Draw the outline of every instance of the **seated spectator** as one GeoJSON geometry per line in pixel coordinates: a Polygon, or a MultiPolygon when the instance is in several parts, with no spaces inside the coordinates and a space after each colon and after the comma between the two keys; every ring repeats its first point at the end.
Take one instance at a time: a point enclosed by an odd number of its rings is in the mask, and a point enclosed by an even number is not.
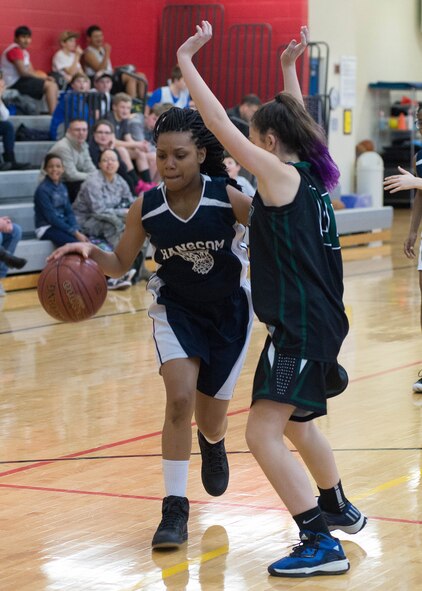
{"type": "Polygon", "coordinates": [[[69,83],[70,83],[75,74],[82,71],[82,67],[80,61],[83,51],[81,47],[77,45],[78,33],[70,31],[63,31],[59,37],[59,41],[61,48],[54,55],[52,61],[52,70],[57,74],[63,78],[66,84],[61,88],[64,88],[69,83]]]}
{"type": "Polygon", "coordinates": [[[247,137],[249,137],[249,129],[250,123],[255,112],[258,110],[262,103],[258,96],[254,94],[248,94],[243,97],[239,105],[227,110],[227,114],[236,127],[247,137]]]}
{"type": "Polygon", "coordinates": [[[148,115],[153,106],[158,103],[169,103],[173,106],[182,108],[186,108],[190,106],[190,98],[189,93],[180,68],[177,64],[172,70],[170,79],[167,86],[160,87],[153,91],[147,102],[145,110],[145,115],[148,115]]]}
{"type": "Polygon", "coordinates": [[[69,194],[70,202],[74,201],[81,185],[87,178],[89,174],[97,170],[90,156],[87,140],[88,132],[88,125],[86,121],[79,119],[74,119],[70,123],[66,133],[64,137],[53,145],[49,152],[54,154],[60,157],[64,167],[63,180],[67,187],[69,194]]]}
{"type": "Polygon", "coordinates": [[[110,111],[112,106],[111,91],[113,85],[113,81],[112,74],[104,70],[98,70],[93,77],[93,87],[91,90],[91,92],[101,93],[104,97],[104,106],[102,106],[101,111],[102,113],[106,113],[110,111]]]}
{"type": "MultiPolygon", "coordinates": [[[[149,147],[147,141],[138,141],[134,140],[130,132],[129,123],[132,117],[131,110],[132,104],[132,100],[130,96],[124,93],[119,93],[113,97],[112,106],[112,111],[107,114],[106,119],[110,121],[114,126],[116,139],[115,144],[116,148],[123,147],[127,150],[130,156],[131,160],[135,162],[138,173],[144,183],[150,183],[151,179],[150,166],[153,170],[153,174],[155,174],[156,168],[155,155],[149,152],[149,147]]],[[[143,185],[142,190],[148,190],[143,185]]]]}
{"type": "MultiPolygon", "coordinates": [[[[7,216],[2,216],[0,219],[0,247],[3,247],[3,255],[0,259],[0,280],[7,276],[8,267],[13,265],[8,264],[8,255],[13,255],[16,249],[18,243],[22,235],[21,227],[17,224],[13,223],[11,219],[7,216]]],[[[0,296],[5,296],[6,294],[4,287],[0,281],[0,296]]],[[[26,260],[17,258],[17,261],[25,261],[24,264],[26,264],[26,260]]],[[[9,262],[13,262],[14,259],[9,259],[9,262]]]]}
{"type": "Polygon", "coordinates": [[[28,95],[36,99],[42,99],[45,95],[49,113],[53,113],[57,102],[58,92],[58,87],[56,81],[44,73],[35,70],[31,62],[29,51],[27,50],[32,40],[32,31],[26,26],[20,26],[15,30],[14,37],[14,43],[10,44],[3,52],[1,56],[1,67],[7,89],[14,89],[24,95],[28,95]]]}
{"type": "Polygon", "coordinates": [[[133,115],[129,122],[129,130],[132,137],[137,141],[146,141],[148,146],[149,154],[149,159],[150,172],[153,182],[160,182],[160,178],[157,169],[156,162],[152,159],[151,154],[153,154],[155,159],[156,148],[153,138],[153,132],[155,124],[159,116],[164,112],[173,107],[173,105],[169,103],[156,103],[147,115],[143,115],[139,113],[133,115]]]}
{"type": "Polygon", "coordinates": [[[228,175],[237,182],[243,193],[251,197],[254,197],[256,191],[252,185],[247,178],[239,174],[241,169],[241,167],[236,161],[233,157],[228,155],[224,159],[224,164],[226,168],[228,175]]]}
{"type": "Polygon", "coordinates": [[[101,153],[107,149],[115,149],[118,155],[119,165],[118,173],[128,184],[131,191],[132,195],[136,195],[136,189],[139,179],[129,155],[128,151],[124,147],[115,148],[115,137],[113,124],[109,120],[99,119],[94,125],[92,129],[92,136],[89,142],[89,151],[94,164],[98,169],[101,153]]]}
{"type": "Polygon", "coordinates": [[[35,220],[36,235],[39,240],[50,240],[58,247],[70,242],[85,242],[90,241],[80,230],[70,202],[67,188],[61,180],[64,170],[63,164],[60,157],[53,153],[48,153],[45,158],[43,168],[45,174],[45,178],[38,186],[35,192],[34,198],[35,220]]]}
{"type": "Polygon", "coordinates": [[[97,71],[104,70],[113,75],[113,86],[111,92],[113,94],[120,92],[125,92],[133,98],[139,98],[143,99],[144,89],[146,78],[144,74],[139,72],[134,71],[133,73],[142,78],[144,82],[139,82],[133,77],[119,68],[113,69],[110,57],[111,53],[111,48],[110,44],[104,42],[104,35],[102,29],[97,25],[92,25],[87,29],[86,33],[88,44],[84,52],[84,69],[88,76],[92,79],[97,71]]]}
{"type": "MultiPolygon", "coordinates": [[[[107,149],[101,153],[98,170],[91,174],[82,185],[73,206],[76,218],[85,234],[98,239],[103,239],[113,247],[117,246],[125,227],[125,221],[129,207],[134,200],[127,184],[117,173],[119,166],[118,156],[115,150],[107,149]]],[[[124,276],[118,279],[108,279],[108,289],[122,289],[131,285],[131,280],[137,271],[133,269],[130,278],[124,276]]]]}
{"type": "Polygon", "coordinates": [[[90,112],[89,105],[76,93],[84,93],[90,91],[90,81],[84,72],[80,71],[73,76],[70,82],[68,89],[60,94],[57,105],[52,115],[50,125],[50,139],[54,141],[63,137],[64,135],[65,122],[66,116],[71,119],[82,116],[89,124],[93,123],[96,113],[90,112]]]}
{"type": "Polygon", "coordinates": [[[136,141],[141,141],[146,140],[149,145],[149,149],[155,151],[153,136],[153,132],[155,124],[161,114],[174,106],[170,103],[156,103],[150,110],[148,114],[143,115],[138,113],[130,119],[129,124],[130,133],[136,141]]]}
{"type": "Polygon", "coordinates": [[[2,72],[0,70],[0,137],[3,143],[3,162],[0,162],[0,171],[13,170],[22,170],[30,168],[30,163],[20,163],[16,162],[14,147],[15,141],[15,132],[13,124],[9,120],[9,111],[3,102],[2,98],[5,88],[5,83],[2,76],[2,72]]]}

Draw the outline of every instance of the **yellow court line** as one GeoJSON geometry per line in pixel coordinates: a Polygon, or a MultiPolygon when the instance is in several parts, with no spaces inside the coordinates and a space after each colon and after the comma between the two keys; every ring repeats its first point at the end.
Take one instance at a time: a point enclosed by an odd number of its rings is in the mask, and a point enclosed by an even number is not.
{"type": "Polygon", "coordinates": [[[166,579],[190,569],[188,568],[196,564],[202,564],[223,555],[227,554],[229,549],[229,545],[224,545],[216,549],[205,553],[196,558],[189,559],[173,566],[164,569],[163,568],[158,578],[158,573],[152,573],[144,578],[129,589],[124,590],[126,591],[138,591],[148,584],[166,579]]]}
{"type": "MultiPolygon", "coordinates": [[[[378,486],[371,489],[364,493],[358,495],[354,495],[352,498],[353,501],[362,499],[387,490],[395,487],[415,479],[415,474],[410,475],[405,475],[390,481],[388,481],[378,486]]],[[[419,475],[422,475],[422,471],[419,471],[419,475]]]]}

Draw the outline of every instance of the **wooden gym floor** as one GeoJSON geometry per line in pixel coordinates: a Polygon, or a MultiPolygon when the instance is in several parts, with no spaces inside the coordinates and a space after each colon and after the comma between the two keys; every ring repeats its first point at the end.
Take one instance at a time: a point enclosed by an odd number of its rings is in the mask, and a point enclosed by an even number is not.
{"type": "Polygon", "coordinates": [[[415,265],[404,257],[401,248],[411,212],[396,209],[391,256],[345,263],[345,298],[351,329],[339,358],[350,374],[350,386],[342,396],[329,402],[329,415],[319,422],[332,443],[348,496],[370,517],[367,527],[354,537],[339,533],[352,567],[347,575],[306,579],[278,579],[267,576],[266,565],[285,554],[297,539],[296,528],[247,450],[244,437],[253,371],[266,331],[256,322],[249,354],[231,405],[227,445],[232,476],[227,493],[218,499],[207,496],[200,482],[198,448],[194,441],[188,493],[191,503],[188,544],[178,552],[152,553],[149,544],[160,518],[162,490],[160,459],[160,435],[164,406],[164,389],[156,368],[150,325],[146,312],[149,299],[144,282],[125,292],[112,292],[96,318],[77,325],[66,325],[49,318],[40,307],[35,290],[15,291],[1,299],[0,328],[1,399],[0,416],[0,591],[163,591],[260,591],[286,589],[365,591],[422,589],[422,496],[421,477],[422,395],[412,394],[412,385],[422,367],[418,276],[415,265]]]}

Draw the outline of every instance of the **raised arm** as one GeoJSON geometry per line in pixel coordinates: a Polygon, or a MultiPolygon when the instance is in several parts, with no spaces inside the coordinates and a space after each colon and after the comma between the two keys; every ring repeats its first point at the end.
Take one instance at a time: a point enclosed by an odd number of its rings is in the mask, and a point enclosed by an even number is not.
{"type": "Polygon", "coordinates": [[[280,56],[280,61],[283,74],[284,86],[284,90],[293,95],[304,107],[304,103],[302,93],[297,75],[296,66],[296,61],[304,52],[309,42],[309,34],[307,26],[302,26],[300,32],[300,43],[293,39],[280,56]]]}
{"type": "Polygon", "coordinates": [[[197,33],[188,39],[179,49],[177,53],[177,60],[192,98],[203,119],[206,126],[218,139],[230,154],[245,168],[258,177],[258,173],[263,173],[263,160],[271,158],[271,156],[255,146],[236,128],[227,115],[225,109],[214,95],[200,75],[193,63],[192,58],[212,37],[212,27],[208,21],[202,21],[201,26],[196,26],[197,33]]]}

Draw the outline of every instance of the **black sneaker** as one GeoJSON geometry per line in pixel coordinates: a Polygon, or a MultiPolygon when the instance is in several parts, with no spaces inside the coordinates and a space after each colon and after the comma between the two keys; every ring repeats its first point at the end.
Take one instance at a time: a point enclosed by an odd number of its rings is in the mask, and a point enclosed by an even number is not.
{"type": "Polygon", "coordinates": [[[26,259],[18,257],[14,255],[3,247],[0,245],[0,261],[4,263],[7,267],[12,268],[20,269],[26,265],[27,261],[26,259]]]}
{"type": "Polygon", "coordinates": [[[187,525],[189,514],[189,502],[186,497],[172,496],[168,496],[163,499],[162,510],[162,519],[152,539],[152,549],[167,549],[178,548],[188,539],[187,525]]]}
{"type": "Polygon", "coordinates": [[[213,496],[220,496],[226,491],[229,480],[229,467],[225,450],[224,439],[215,444],[210,444],[205,438],[199,430],[198,433],[198,438],[202,459],[201,477],[203,485],[207,493],[213,496]]]}

